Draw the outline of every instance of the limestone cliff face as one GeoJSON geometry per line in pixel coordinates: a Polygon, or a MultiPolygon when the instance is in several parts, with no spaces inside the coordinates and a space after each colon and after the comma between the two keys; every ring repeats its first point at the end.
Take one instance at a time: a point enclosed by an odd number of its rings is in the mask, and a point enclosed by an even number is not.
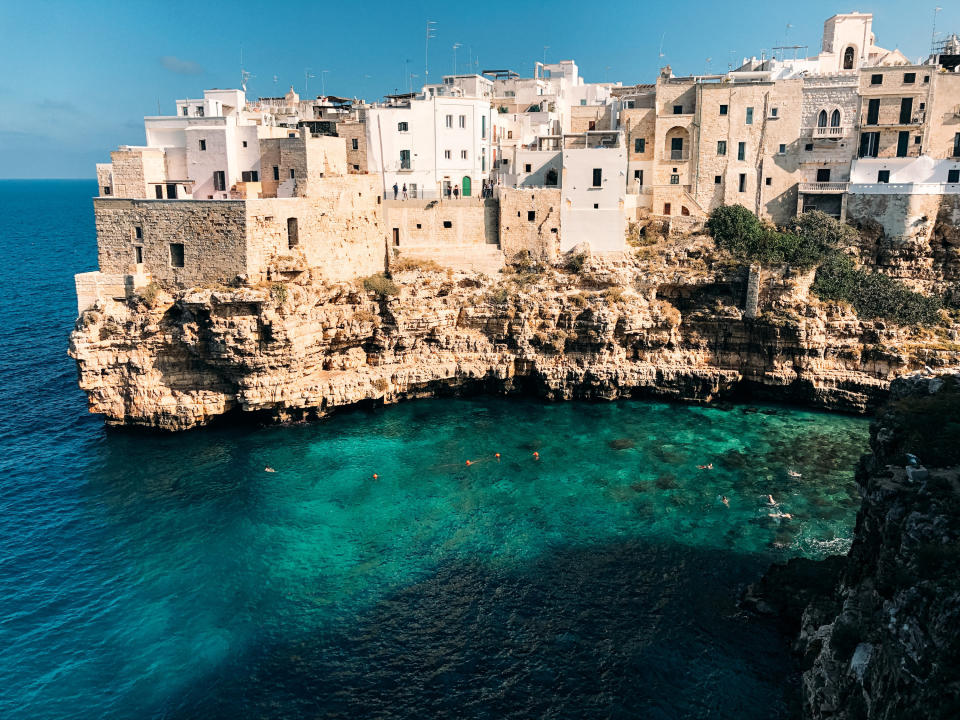
{"type": "Polygon", "coordinates": [[[531,392],[550,398],[606,398],[643,394],[702,402],[727,398],[743,387],[824,407],[863,412],[885,396],[890,378],[922,365],[944,365],[960,358],[950,341],[873,322],[862,322],[844,308],[822,305],[808,296],[810,275],[766,277],[761,288],[760,317],[743,318],[744,270],[704,260],[696,245],[660,253],[652,264],[633,257],[616,262],[590,260],[578,274],[549,268],[509,273],[496,280],[479,275],[436,271],[396,272],[399,294],[381,299],[356,284],[323,285],[305,274],[295,284],[155,294],[150,302],[102,303],[79,318],[69,346],[93,412],[104,414],[108,423],[179,430],[201,425],[231,411],[258,412],[277,420],[314,419],[337,408],[366,401],[389,403],[405,398],[460,391],[531,392]]]}
{"type": "Polygon", "coordinates": [[[862,459],[856,475],[863,498],[850,553],[843,561],[836,590],[812,600],[803,614],[799,644],[804,660],[803,684],[805,716],[813,719],[852,720],[859,718],[960,718],[960,468],[960,372],[939,376],[914,376],[896,380],[891,386],[891,401],[872,426],[871,453],[862,459]],[[905,469],[906,453],[913,452],[926,467],[905,469]]]}

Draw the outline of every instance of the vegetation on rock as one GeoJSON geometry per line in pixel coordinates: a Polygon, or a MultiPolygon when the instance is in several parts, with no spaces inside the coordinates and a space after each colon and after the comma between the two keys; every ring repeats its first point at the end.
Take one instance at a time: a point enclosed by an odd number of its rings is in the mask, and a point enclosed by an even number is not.
{"type": "Polygon", "coordinates": [[[362,284],[365,290],[374,294],[380,299],[384,299],[390,296],[395,296],[399,294],[400,290],[398,286],[389,278],[382,274],[377,274],[366,277],[362,280],[362,284]]]}

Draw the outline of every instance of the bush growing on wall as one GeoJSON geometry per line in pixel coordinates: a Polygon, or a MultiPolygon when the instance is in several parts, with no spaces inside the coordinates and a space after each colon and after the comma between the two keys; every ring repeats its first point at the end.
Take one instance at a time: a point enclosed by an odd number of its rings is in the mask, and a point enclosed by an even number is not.
{"type": "Polygon", "coordinates": [[[367,277],[363,279],[363,286],[366,291],[374,293],[381,299],[399,294],[399,287],[389,278],[382,274],[375,274],[367,277]]]}
{"type": "Polygon", "coordinates": [[[857,267],[852,259],[839,253],[834,253],[819,268],[811,289],[820,299],[849,302],[859,317],[888,319],[899,324],[933,324],[939,320],[940,300],[913,291],[901,283],[881,273],[869,273],[857,267]]]}

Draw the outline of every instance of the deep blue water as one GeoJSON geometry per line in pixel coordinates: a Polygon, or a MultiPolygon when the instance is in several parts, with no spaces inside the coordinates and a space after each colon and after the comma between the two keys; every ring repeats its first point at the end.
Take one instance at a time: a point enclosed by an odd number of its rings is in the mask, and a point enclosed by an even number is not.
{"type": "Polygon", "coordinates": [[[866,442],[866,420],[774,407],[725,411],[647,402],[545,404],[525,399],[436,400],[341,414],[326,422],[293,427],[220,428],[177,435],[109,432],[87,410],[65,347],[76,313],[72,274],[96,268],[90,181],[0,182],[0,235],[7,259],[0,267],[6,298],[0,332],[0,718],[340,718],[509,717],[786,718],[797,693],[786,646],[771,626],[743,615],[735,607],[739,591],[774,560],[841,552],[848,546],[856,505],[851,468],[866,442]],[[768,492],[791,519],[769,517],[768,492]]]}

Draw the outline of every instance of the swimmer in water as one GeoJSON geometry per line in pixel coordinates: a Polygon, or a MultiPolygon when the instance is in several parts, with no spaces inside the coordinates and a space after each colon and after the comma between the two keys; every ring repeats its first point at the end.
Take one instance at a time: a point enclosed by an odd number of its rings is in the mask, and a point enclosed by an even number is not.
{"type": "Polygon", "coordinates": [[[729,507],[729,499],[724,495],[722,496],[721,497],[721,502],[727,507],[729,507]]]}
{"type": "Polygon", "coordinates": [[[264,469],[265,472],[269,472],[272,473],[276,472],[274,469],[269,466],[266,466],[264,469]]]}
{"type": "Polygon", "coordinates": [[[697,465],[698,469],[704,470],[704,469],[708,470],[712,470],[713,469],[713,465],[714,464],[710,463],[706,465],[697,465]]]}
{"type": "Polygon", "coordinates": [[[772,518],[779,519],[792,519],[792,515],[788,513],[775,512],[777,513],[769,513],[768,516],[772,518]]]}
{"type": "Polygon", "coordinates": [[[792,470],[790,470],[789,472],[788,470],[788,475],[793,478],[798,478],[802,477],[802,474],[796,471],[792,470]]]}
{"type": "Polygon", "coordinates": [[[768,494],[767,497],[767,504],[772,506],[776,506],[777,504],[772,495],[768,494]]]}

